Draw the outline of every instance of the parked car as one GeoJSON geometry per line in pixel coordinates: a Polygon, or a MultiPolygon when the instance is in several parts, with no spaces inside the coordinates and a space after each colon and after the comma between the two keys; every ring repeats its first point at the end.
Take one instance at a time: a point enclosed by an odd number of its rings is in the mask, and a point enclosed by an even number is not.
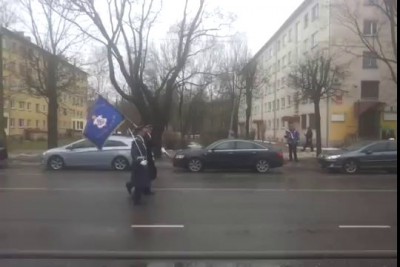
{"type": "Polygon", "coordinates": [[[8,153],[5,142],[4,141],[0,139],[0,167],[5,167],[7,164],[8,157],[8,153]]]}
{"type": "Polygon", "coordinates": [[[330,170],[340,170],[346,173],[351,174],[357,173],[360,170],[369,170],[373,169],[384,170],[395,173],[397,170],[397,140],[384,140],[382,141],[367,141],[361,142],[340,150],[328,152],[320,155],[318,160],[321,166],[330,170]]]}
{"type": "Polygon", "coordinates": [[[182,150],[177,152],[173,160],[174,167],[185,168],[192,172],[199,172],[207,168],[212,169],[233,169],[237,168],[244,169],[254,169],[260,173],[265,173],[271,170],[270,169],[283,166],[283,153],[269,145],[259,142],[235,139],[229,139],[227,140],[220,140],[204,148],[182,150]]]}
{"type": "Polygon", "coordinates": [[[83,139],[62,147],[51,149],[43,153],[42,158],[42,164],[49,169],[54,170],[59,170],[65,167],[82,167],[105,168],[111,168],[119,171],[123,171],[128,169],[132,162],[131,156],[130,154],[131,144],[133,140],[132,137],[118,136],[110,136],[104,145],[103,149],[99,150],[96,146],[87,139],[83,139]]]}

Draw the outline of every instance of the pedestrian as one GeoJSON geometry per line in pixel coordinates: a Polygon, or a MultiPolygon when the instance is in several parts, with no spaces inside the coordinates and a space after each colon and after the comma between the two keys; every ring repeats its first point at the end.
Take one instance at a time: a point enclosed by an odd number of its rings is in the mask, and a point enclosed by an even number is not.
{"type": "Polygon", "coordinates": [[[305,132],[306,141],[302,151],[305,151],[306,147],[310,146],[309,147],[311,148],[311,152],[313,152],[313,142],[312,144],[313,133],[311,127],[308,127],[308,129],[306,133],[305,132]]]}
{"type": "Polygon", "coordinates": [[[286,138],[289,150],[289,160],[292,161],[293,159],[297,162],[298,161],[297,152],[297,148],[300,136],[298,131],[295,129],[293,125],[290,125],[288,130],[286,130],[285,137],[286,138]]]}
{"type": "Polygon", "coordinates": [[[134,204],[137,205],[141,204],[141,198],[144,193],[146,187],[149,187],[150,179],[149,180],[148,168],[147,151],[144,138],[146,134],[146,131],[144,127],[138,127],[135,131],[134,139],[132,143],[131,150],[132,163],[131,170],[131,180],[126,183],[126,187],[129,193],[131,193],[133,187],[134,189],[133,196],[134,204]]]}
{"type": "Polygon", "coordinates": [[[154,145],[152,137],[152,132],[153,128],[152,125],[148,125],[146,126],[145,127],[145,136],[144,138],[147,152],[148,170],[150,181],[149,186],[145,188],[144,193],[146,195],[154,195],[154,193],[151,189],[151,184],[157,177],[157,169],[155,165],[155,160],[153,151],[154,145]]]}

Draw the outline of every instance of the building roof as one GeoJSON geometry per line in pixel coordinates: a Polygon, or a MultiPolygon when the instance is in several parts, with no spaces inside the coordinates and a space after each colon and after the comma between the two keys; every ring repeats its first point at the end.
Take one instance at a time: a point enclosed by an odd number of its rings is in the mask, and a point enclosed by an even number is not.
{"type": "MultiPolygon", "coordinates": [[[[31,42],[29,37],[25,36],[24,36],[22,32],[14,32],[9,30],[9,29],[2,27],[0,27],[0,35],[5,35],[24,43],[38,50],[42,53],[47,54],[51,54],[50,52],[35,44],[31,42]]],[[[89,74],[78,67],[72,64],[62,57],[57,55],[58,58],[65,64],[70,66],[77,70],[86,75],[88,75],[89,74]]]]}

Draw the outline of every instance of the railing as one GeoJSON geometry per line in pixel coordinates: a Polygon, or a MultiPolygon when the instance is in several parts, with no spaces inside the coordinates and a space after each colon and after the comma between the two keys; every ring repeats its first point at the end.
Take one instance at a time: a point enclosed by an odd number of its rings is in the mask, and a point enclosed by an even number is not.
{"type": "Polygon", "coordinates": [[[51,251],[27,250],[4,250],[0,252],[0,259],[57,259],[62,260],[67,259],[82,260],[86,260],[90,259],[95,260],[325,260],[374,259],[397,259],[397,250],[390,250],[336,251],[255,251],[257,252],[245,251],[213,252],[197,252],[145,251],[59,251],[55,250],[51,251]]]}

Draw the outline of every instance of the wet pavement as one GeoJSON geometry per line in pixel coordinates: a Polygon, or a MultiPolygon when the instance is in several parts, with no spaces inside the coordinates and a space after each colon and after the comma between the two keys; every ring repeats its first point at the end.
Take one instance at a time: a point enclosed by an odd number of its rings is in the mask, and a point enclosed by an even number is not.
{"type": "MultiPolygon", "coordinates": [[[[123,251],[309,251],[390,251],[397,250],[397,176],[383,173],[369,173],[353,175],[329,174],[302,163],[288,165],[267,175],[261,175],[249,172],[209,172],[194,174],[174,170],[164,162],[159,165],[160,176],[154,184],[156,195],[146,198],[143,206],[133,206],[124,186],[130,174],[109,171],[69,170],[58,172],[48,172],[32,166],[16,167],[0,171],[0,251],[8,250],[123,251]]],[[[218,262],[213,265],[199,263],[188,265],[178,265],[157,262],[146,265],[137,265],[133,262],[81,262],[75,265],[74,261],[50,261],[49,265],[44,261],[20,261],[0,260],[1,266],[189,266],[376,266],[394,266],[392,260],[370,265],[365,260],[363,265],[356,265],[362,261],[353,261],[347,265],[340,265],[344,261],[315,261],[287,263],[281,262],[226,263],[218,262]]]]}

